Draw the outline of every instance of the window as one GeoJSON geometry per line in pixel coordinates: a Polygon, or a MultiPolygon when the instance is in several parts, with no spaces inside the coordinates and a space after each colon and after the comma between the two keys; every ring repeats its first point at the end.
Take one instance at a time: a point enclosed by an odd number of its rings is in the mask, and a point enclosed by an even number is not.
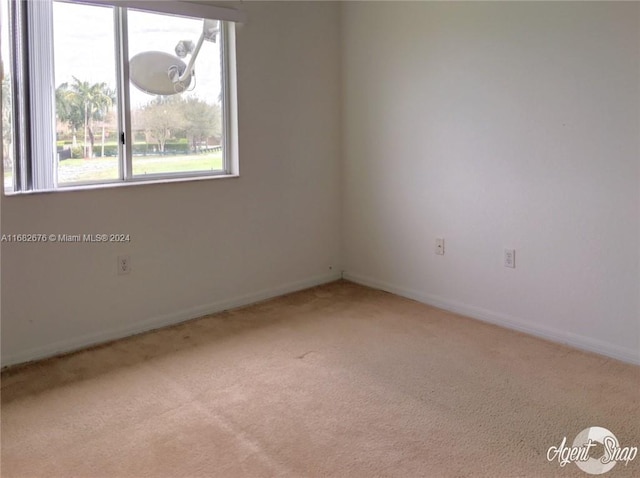
{"type": "Polygon", "coordinates": [[[9,58],[9,40],[8,23],[4,20],[8,19],[8,3],[4,1],[0,4],[0,19],[2,19],[0,26],[0,54],[3,61],[1,93],[2,141],[3,175],[3,181],[5,190],[12,190],[13,179],[14,147],[13,120],[12,84],[11,79],[13,76],[10,64],[5,61],[9,58]]]}
{"type": "Polygon", "coordinates": [[[2,0],[1,44],[4,73],[2,84],[2,106],[4,186],[6,192],[54,190],[72,186],[202,177],[236,173],[237,150],[235,138],[234,22],[242,19],[240,11],[206,5],[182,2],[97,0],[43,0],[35,2],[2,0]]]}

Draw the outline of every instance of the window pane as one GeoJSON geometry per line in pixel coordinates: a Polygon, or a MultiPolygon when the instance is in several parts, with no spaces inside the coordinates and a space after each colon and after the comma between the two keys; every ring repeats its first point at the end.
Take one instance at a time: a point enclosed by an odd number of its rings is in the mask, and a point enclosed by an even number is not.
{"type": "Polygon", "coordinates": [[[54,20],[54,45],[56,100],[56,132],[58,155],[58,183],[62,184],[119,179],[118,141],[119,135],[116,90],[117,81],[115,51],[114,14],[113,8],[54,2],[53,8],[54,20]]]}
{"type": "Polygon", "coordinates": [[[134,176],[202,171],[220,172],[224,170],[223,158],[221,48],[220,22],[128,10],[128,29],[131,85],[130,96],[132,131],[134,138],[132,163],[134,176]],[[204,30],[207,34],[198,53],[196,48],[204,30]],[[194,55],[193,74],[189,74],[187,66],[194,55]]]}
{"type": "Polygon", "coordinates": [[[13,106],[12,102],[11,81],[12,73],[11,66],[9,34],[8,0],[2,0],[0,8],[0,27],[1,35],[0,39],[1,49],[0,53],[4,68],[4,78],[2,78],[2,141],[2,153],[4,173],[4,187],[7,192],[13,191],[13,171],[14,157],[13,140],[12,117],[13,106]]]}

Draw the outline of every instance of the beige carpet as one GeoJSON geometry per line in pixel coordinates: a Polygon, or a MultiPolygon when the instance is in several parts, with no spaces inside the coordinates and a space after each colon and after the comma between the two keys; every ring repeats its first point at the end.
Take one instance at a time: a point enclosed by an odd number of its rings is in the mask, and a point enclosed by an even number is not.
{"type": "MultiPolygon", "coordinates": [[[[546,450],[566,436],[570,443],[583,428],[598,425],[613,431],[622,445],[640,445],[640,368],[560,346],[346,282],[338,282],[256,305],[135,337],[79,353],[5,371],[2,375],[2,477],[309,477],[324,476],[347,477],[444,477],[589,476],[572,463],[563,468],[546,460],[546,450]]],[[[640,457],[626,467],[619,463],[605,477],[640,476],[640,457]]]]}

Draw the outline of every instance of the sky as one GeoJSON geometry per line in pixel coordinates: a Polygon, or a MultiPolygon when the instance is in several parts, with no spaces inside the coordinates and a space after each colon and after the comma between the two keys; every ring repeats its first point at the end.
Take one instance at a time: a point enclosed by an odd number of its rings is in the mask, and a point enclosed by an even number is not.
{"type": "MultiPolygon", "coordinates": [[[[114,90],[116,85],[116,63],[114,34],[113,8],[54,2],[54,43],[55,87],[64,82],[72,82],[74,76],[81,80],[92,83],[105,82],[114,90]]],[[[175,55],[174,49],[180,40],[190,40],[196,43],[202,31],[202,20],[129,10],[128,14],[129,58],[143,51],[161,51],[175,55]]],[[[195,63],[196,80],[194,89],[184,95],[199,97],[212,103],[217,101],[220,91],[220,68],[219,43],[205,42],[195,63]]],[[[6,0],[2,0],[2,57],[6,68],[8,64],[8,55],[9,49],[6,25],[6,0]]],[[[130,98],[132,108],[145,104],[154,98],[130,85],[130,98]]],[[[189,57],[183,60],[188,63],[189,57]]]]}
{"type": "Polygon", "coordinates": [[[5,72],[8,71],[9,52],[7,20],[7,0],[0,0],[0,53],[2,60],[5,72]]]}

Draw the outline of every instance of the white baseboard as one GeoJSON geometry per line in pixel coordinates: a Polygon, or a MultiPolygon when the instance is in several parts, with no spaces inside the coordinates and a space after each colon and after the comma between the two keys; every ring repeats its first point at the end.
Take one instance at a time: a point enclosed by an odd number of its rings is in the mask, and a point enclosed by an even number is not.
{"type": "Polygon", "coordinates": [[[183,322],[215,313],[256,303],[261,301],[312,287],[337,280],[341,278],[341,272],[333,273],[314,277],[305,280],[293,282],[232,298],[207,304],[148,319],[129,325],[60,341],[26,350],[22,352],[2,357],[2,367],[13,365],[50,357],[83,349],[95,345],[183,322]]]}
{"type": "Polygon", "coordinates": [[[345,272],[342,278],[356,283],[385,291],[452,312],[482,321],[515,330],[545,339],[609,357],[629,363],[640,365],[640,351],[612,344],[588,337],[530,323],[517,318],[432,295],[426,294],[367,277],[345,272]]]}

